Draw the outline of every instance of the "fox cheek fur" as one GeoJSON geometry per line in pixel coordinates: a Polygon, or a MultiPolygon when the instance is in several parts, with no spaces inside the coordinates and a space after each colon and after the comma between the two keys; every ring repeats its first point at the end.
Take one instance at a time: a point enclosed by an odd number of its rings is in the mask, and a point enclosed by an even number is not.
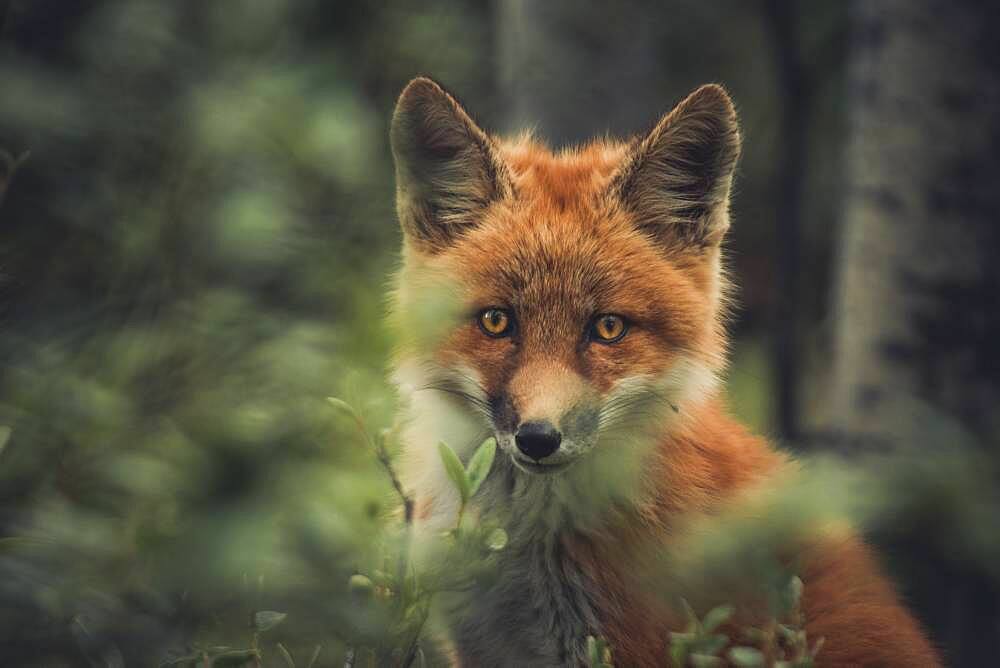
{"type": "MultiPolygon", "coordinates": [[[[510,545],[500,554],[495,581],[474,593],[451,632],[461,665],[579,665],[586,662],[584,639],[590,634],[607,637],[620,665],[662,665],[677,617],[641,580],[641,555],[683,552],[684,527],[740,508],[794,475],[795,465],[728,417],[716,394],[725,355],[726,278],[721,266],[721,243],[729,225],[729,195],[741,142],[734,106],[721,86],[702,86],[661,119],[648,134],[623,142],[604,140],[554,153],[527,134],[506,141],[484,133],[452,96],[430,79],[418,78],[405,87],[390,127],[397,182],[397,211],[403,234],[402,264],[393,295],[391,320],[399,338],[394,377],[404,401],[404,479],[417,501],[418,528],[429,532],[446,527],[457,511],[457,497],[437,456],[437,443],[445,440],[464,458],[487,436],[496,435],[502,451],[473,503],[505,521],[510,545]],[[620,337],[593,337],[595,319],[609,314],[625,325],[620,337]],[[607,471],[625,471],[609,485],[607,471]]],[[[933,666],[939,660],[860,540],[850,533],[817,526],[799,554],[805,593],[803,604],[809,637],[826,637],[818,665],[933,666]]]]}

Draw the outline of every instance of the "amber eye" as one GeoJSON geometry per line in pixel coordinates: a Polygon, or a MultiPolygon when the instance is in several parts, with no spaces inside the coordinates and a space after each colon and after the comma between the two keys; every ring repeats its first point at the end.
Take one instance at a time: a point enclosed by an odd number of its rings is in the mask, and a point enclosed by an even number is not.
{"type": "Polygon", "coordinates": [[[598,316],[593,322],[591,329],[592,333],[592,338],[596,341],[603,343],[613,343],[618,341],[624,336],[627,331],[627,322],[620,316],[612,314],[603,314],[598,316]]]}
{"type": "Polygon", "coordinates": [[[497,338],[506,336],[510,334],[512,321],[511,317],[507,311],[499,308],[490,308],[481,312],[478,317],[478,321],[481,329],[489,336],[497,338]]]}

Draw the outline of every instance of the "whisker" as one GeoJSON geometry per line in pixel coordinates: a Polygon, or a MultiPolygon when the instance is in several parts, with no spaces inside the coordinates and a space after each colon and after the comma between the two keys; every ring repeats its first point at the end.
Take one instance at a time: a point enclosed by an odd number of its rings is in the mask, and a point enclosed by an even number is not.
{"type": "Polygon", "coordinates": [[[487,394],[484,388],[473,377],[459,369],[445,367],[430,360],[421,360],[421,366],[430,377],[430,381],[416,390],[421,391],[436,391],[459,399],[471,406],[486,419],[491,421],[495,420],[495,410],[492,404],[485,398],[487,394]]]}
{"type": "Polygon", "coordinates": [[[664,404],[672,409],[675,413],[679,413],[679,407],[669,398],[665,389],[650,383],[646,383],[635,388],[627,394],[612,397],[604,407],[601,412],[598,419],[598,429],[604,431],[625,421],[626,418],[632,419],[653,420],[659,416],[659,410],[664,404]]]}

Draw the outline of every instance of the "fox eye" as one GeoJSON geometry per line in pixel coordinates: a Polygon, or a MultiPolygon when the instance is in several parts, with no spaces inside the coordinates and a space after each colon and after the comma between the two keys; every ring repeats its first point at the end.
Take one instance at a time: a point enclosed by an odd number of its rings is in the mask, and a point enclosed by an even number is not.
{"type": "Polygon", "coordinates": [[[478,317],[478,322],[481,329],[489,336],[495,338],[499,338],[507,336],[511,333],[512,325],[512,318],[508,311],[496,307],[483,310],[478,317]]]}
{"type": "Polygon", "coordinates": [[[626,321],[620,316],[612,314],[603,314],[596,317],[591,326],[591,338],[598,342],[608,344],[617,342],[623,338],[628,329],[626,321]]]}

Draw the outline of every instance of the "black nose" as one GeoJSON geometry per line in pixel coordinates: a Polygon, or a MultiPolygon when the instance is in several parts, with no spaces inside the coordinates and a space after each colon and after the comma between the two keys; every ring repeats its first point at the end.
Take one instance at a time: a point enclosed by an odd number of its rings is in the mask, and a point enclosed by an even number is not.
{"type": "Polygon", "coordinates": [[[515,435],[515,440],[519,450],[533,460],[538,461],[550,455],[558,449],[561,441],[561,434],[549,421],[533,421],[521,424],[515,435]]]}

